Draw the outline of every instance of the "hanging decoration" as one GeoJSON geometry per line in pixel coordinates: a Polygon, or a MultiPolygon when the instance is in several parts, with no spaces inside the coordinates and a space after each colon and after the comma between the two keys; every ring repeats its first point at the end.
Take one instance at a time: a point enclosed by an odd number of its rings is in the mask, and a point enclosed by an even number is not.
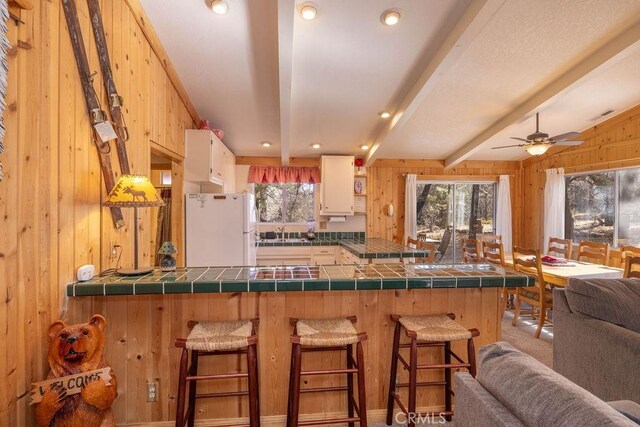
{"type": "MultiPolygon", "coordinates": [[[[4,111],[6,107],[6,102],[8,70],[7,54],[11,46],[7,35],[8,31],[7,22],[9,18],[8,4],[8,0],[0,0],[0,156],[4,154],[4,140],[5,134],[4,115],[4,111]]],[[[0,158],[0,181],[2,181],[4,176],[3,171],[2,159],[0,158]]]]}

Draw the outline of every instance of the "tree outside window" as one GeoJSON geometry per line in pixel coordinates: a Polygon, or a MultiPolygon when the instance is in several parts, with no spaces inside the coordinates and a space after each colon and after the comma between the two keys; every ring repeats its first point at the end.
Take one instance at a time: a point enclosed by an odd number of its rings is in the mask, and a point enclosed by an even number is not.
{"type": "Polygon", "coordinates": [[[313,184],[302,183],[289,183],[287,184],[254,184],[254,190],[259,222],[266,223],[304,223],[311,219],[315,219],[315,189],[313,184]]]}

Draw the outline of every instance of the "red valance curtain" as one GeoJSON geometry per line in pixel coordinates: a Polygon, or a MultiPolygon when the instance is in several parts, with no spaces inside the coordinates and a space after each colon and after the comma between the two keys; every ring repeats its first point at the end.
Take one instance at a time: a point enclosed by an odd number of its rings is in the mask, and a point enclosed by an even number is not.
{"type": "Polygon", "coordinates": [[[320,183],[320,171],[318,167],[297,167],[275,166],[251,166],[249,171],[248,182],[251,183],[303,183],[316,184],[320,183]]]}

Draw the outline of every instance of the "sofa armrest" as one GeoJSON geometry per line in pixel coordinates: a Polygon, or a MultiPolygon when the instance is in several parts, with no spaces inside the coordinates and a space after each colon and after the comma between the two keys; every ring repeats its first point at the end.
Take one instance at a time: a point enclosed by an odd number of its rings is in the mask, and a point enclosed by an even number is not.
{"type": "Polygon", "coordinates": [[[580,314],[554,310],[553,366],[555,371],[594,394],[605,401],[628,400],[640,403],[640,376],[630,375],[629,366],[637,366],[640,350],[640,334],[616,325],[580,314]]]}
{"type": "Polygon", "coordinates": [[[606,403],[628,418],[635,423],[640,425],[640,404],[627,400],[608,402],[606,403]]]}
{"type": "Polygon", "coordinates": [[[524,425],[513,415],[497,400],[485,389],[467,372],[459,372],[455,374],[455,414],[454,418],[456,427],[496,426],[497,427],[517,427],[524,425]]]}

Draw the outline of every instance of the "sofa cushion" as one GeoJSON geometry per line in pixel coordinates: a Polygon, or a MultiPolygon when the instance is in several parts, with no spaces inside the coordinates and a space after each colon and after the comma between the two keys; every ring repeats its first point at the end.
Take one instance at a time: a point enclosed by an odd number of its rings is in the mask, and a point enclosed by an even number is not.
{"type": "Polygon", "coordinates": [[[630,420],[592,394],[576,385],[531,357],[519,351],[503,341],[480,348],[479,363],[476,380],[526,426],[636,426],[630,420]]]}
{"type": "Polygon", "coordinates": [[[566,296],[570,309],[575,312],[620,326],[633,331],[640,333],[640,293],[640,280],[636,279],[571,279],[566,289],[566,296]]]}

